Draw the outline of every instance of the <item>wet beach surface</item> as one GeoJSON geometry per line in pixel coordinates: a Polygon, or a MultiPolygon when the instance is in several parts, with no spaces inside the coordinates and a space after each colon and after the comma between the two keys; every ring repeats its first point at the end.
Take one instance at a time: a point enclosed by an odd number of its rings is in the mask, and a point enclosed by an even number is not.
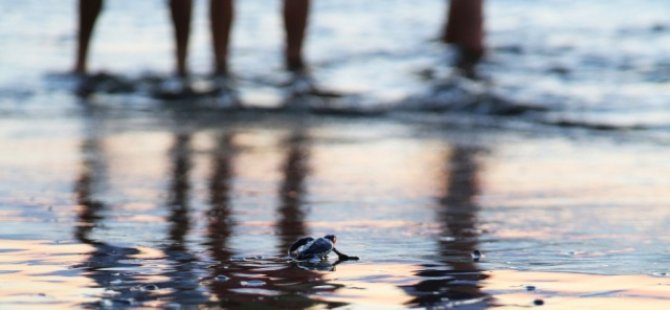
{"type": "MultiPolygon", "coordinates": [[[[0,27],[0,38],[11,48],[0,51],[0,216],[0,308],[35,307],[134,307],[187,308],[197,306],[232,308],[511,308],[664,308],[670,303],[669,253],[670,201],[670,144],[663,44],[669,37],[661,17],[667,5],[651,1],[611,1],[619,9],[600,17],[615,22],[626,8],[647,14],[624,23],[585,23],[598,6],[555,1],[523,8],[518,0],[491,2],[492,51],[483,70],[493,78],[490,84],[460,81],[456,88],[446,87],[440,79],[444,50],[425,46],[439,23],[441,1],[421,1],[421,6],[408,11],[406,1],[370,1],[346,4],[334,0],[316,2],[312,46],[316,76],[322,84],[357,94],[355,112],[381,106],[386,113],[336,115],[288,109],[262,109],[282,104],[277,33],[270,32],[276,8],[253,0],[241,5],[235,61],[244,102],[255,109],[232,111],[214,108],[208,100],[161,102],[139,94],[97,94],[85,100],[71,94],[72,83],[63,74],[72,54],[72,8],[59,7],[56,1],[24,1],[9,8],[20,12],[0,25],[17,24],[19,28],[0,27]],[[362,260],[316,266],[295,265],[285,258],[286,250],[300,236],[337,234],[339,249],[362,260]],[[434,102],[472,102],[476,106],[491,96],[516,105],[539,107],[517,115],[499,115],[486,108],[460,109],[436,106],[434,102]],[[565,25],[553,18],[533,19],[529,11],[547,17],[559,2],[576,12],[577,23],[565,25]],[[378,25],[390,25],[390,15],[414,26],[385,35],[378,25]],[[369,29],[360,34],[335,22],[341,12],[351,12],[351,27],[369,29]],[[43,16],[52,27],[38,29],[29,20],[43,16]],[[656,47],[652,52],[634,44],[651,37],[656,47]],[[587,42],[595,35],[610,49],[595,49],[587,42]]],[[[110,3],[98,36],[101,41],[93,59],[97,66],[133,80],[154,68],[169,68],[169,43],[162,1],[110,3]],[[129,44],[126,30],[138,28],[145,44],[129,44]],[[145,19],[140,12],[159,11],[145,19]]],[[[205,72],[208,58],[202,31],[195,40],[193,66],[205,72]]],[[[193,29],[204,29],[203,19],[193,29]]]]}
{"type": "Polygon", "coordinates": [[[498,306],[525,307],[540,299],[548,306],[587,305],[609,307],[645,303],[655,306],[668,302],[670,283],[667,273],[668,178],[667,150],[653,142],[620,140],[622,134],[574,133],[574,137],[539,126],[532,132],[515,129],[490,129],[438,123],[399,120],[388,117],[353,119],[307,115],[211,112],[192,109],[188,115],[163,111],[122,111],[83,105],[80,113],[62,118],[31,116],[5,118],[0,142],[5,150],[0,158],[2,173],[2,305],[125,306],[221,305],[225,307],[265,306],[284,308],[329,307],[498,306]],[[310,271],[290,263],[283,257],[291,243],[303,235],[337,234],[341,251],[361,256],[361,260],[310,271]]]}

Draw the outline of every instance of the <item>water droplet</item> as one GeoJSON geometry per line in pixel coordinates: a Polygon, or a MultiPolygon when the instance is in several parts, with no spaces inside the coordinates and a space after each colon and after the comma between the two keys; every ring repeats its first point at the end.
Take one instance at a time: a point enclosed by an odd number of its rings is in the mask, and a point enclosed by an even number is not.
{"type": "Polygon", "coordinates": [[[539,306],[540,306],[544,305],[544,301],[541,299],[535,299],[533,302],[534,305],[539,306]]]}
{"type": "Polygon", "coordinates": [[[243,286],[254,287],[264,286],[266,283],[266,282],[259,280],[250,280],[248,281],[242,281],[239,283],[243,286]]]}
{"type": "Polygon", "coordinates": [[[123,283],[124,282],[120,279],[116,279],[109,282],[111,283],[109,284],[116,285],[123,283]]]}
{"type": "Polygon", "coordinates": [[[102,307],[109,308],[113,307],[113,303],[112,301],[107,299],[103,299],[101,302],[102,307]]]}
{"type": "Polygon", "coordinates": [[[526,290],[529,291],[535,291],[536,289],[536,287],[531,285],[527,285],[529,286],[526,286],[526,290]]]}
{"type": "Polygon", "coordinates": [[[474,250],[471,254],[472,260],[478,263],[483,256],[483,255],[479,250],[474,250]]]}

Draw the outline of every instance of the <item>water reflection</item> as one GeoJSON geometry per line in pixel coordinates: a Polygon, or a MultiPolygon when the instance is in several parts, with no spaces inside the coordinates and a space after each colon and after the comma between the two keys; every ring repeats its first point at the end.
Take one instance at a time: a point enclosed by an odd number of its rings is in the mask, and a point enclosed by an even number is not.
{"type": "Polygon", "coordinates": [[[191,133],[177,133],[174,138],[174,145],[170,152],[170,159],[172,164],[171,181],[167,194],[169,198],[167,205],[170,212],[166,219],[170,225],[168,231],[168,243],[164,250],[166,257],[171,263],[163,275],[168,279],[158,287],[162,288],[168,287],[173,290],[169,297],[172,303],[177,304],[195,305],[206,303],[209,299],[208,294],[200,287],[198,271],[201,267],[196,256],[192,254],[188,247],[188,242],[186,238],[191,228],[191,218],[190,195],[191,191],[190,176],[193,165],[191,143],[191,133]]]}
{"type": "Polygon", "coordinates": [[[250,307],[262,303],[270,307],[289,308],[307,308],[320,305],[330,308],[343,305],[343,303],[321,301],[310,297],[315,291],[316,286],[322,291],[334,291],[339,286],[329,285],[319,272],[301,269],[290,263],[285,258],[287,248],[297,238],[307,233],[303,203],[305,180],[309,173],[307,161],[309,152],[305,131],[297,130],[290,135],[282,149],[286,149],[286,158],[281,168],[284,177],[279,186],[280,200],[276,226],[279,239],[277,256],[273,258],[251,257],[246,258],[234,257],[234,251],[227,245],[232,233],[231,227],[234,223],[231,218],[230,194],[234,167],[233,163],[235,154],[234,135],[225,135],[219,140],[212,156],[213,170],[209,188],[211,207],[209,214],[209,247],[216,264],[210,267],[211,271],[207,281],[220,307],[250,307]]]}
{"type": "Polygon", "coordinates": [[[303,130],[296,130],[289,138],[286,144],[287,154],[285,162],[282,168],[284,178],[279,191],[280,203],[278,215],[277,232],[279,236],[280,240],[278,247],[278,251],[280,255],[286,255],[287,250],[295,240],[308,235],[305,225],[305,213],[303,209],[303,201],[306,194],[304,186],[309,172],[308,162],[309,158],[309,150],[307,146],[307,139],[303,130]]]}
{"type": "Polygon", "coordinates": [[[472,255],[477,249],[479,233],[477,227],[477,213],[479,208],[474,199],[479,192],[479,184],[477,178],[479,167],[476,157],[479,151],[476,147],[456,145],[450,156],[447,164],[448,178],[444,194],[439,200],[438,218],[441,224],[441,232],[439,242],[439,261],[435,264],[426,264],[422,270],[416,273],[423,279],[418,283],[412,286],[402,287],[415,298],[409,304],[413,306],[430,307],[441,305],[454,306],[458,305],[476,308],[485,308],[489,299],[480,289],[480,282],[488,277],[480,271],[472,255]]]}
{"type": "MultiPolygon", "coordinates": [[[[283,158],[278,168],[283,178],[277,182],[278,199],[274,226],[277,237],[276,254],[272,257],[240,257],[231,240],[236,237],[234,226],[245,224],[234,221],[234,183],[239,174],[245,174],[244,168],[235,164],[246,155],[236,144],[236,132],[232,129],[220,129],[211,133],[197,130],[180,131],[172,136],[172,145],[167,149],[166,200],[162,204],[167,209],[165,239],[156,246],[163,254],[149,259],[141,258],[139,248],[120,247],[95,239],[92,235],[104,220],[109,207],[98,198],[105,187],[108,167],[101,122],[92,116],[87,120],[91,125],[82,144],[82,167],[75,190],[81,209],[75,237],[95,249],[81,266],[87,276],[109,292],[92,306],[124,306],[146,304],[163,306],[174,305],[205,305],[232,308],[262,305],[283,308],[337,307],[347,305],[346,300],[332,301],[339,293],[352,291],[331,274],[335,266],[326,264],[320,268],[308,268],[290,263],[285,257],[287,248],[297,239],[311,233],[307,220],[308,188],[312,147],[309,127],[299,125],[282,137],[278,149],[283,158]],[[194,142],[198,136],[213,138],[214,145],[206,154],[209,164],[205,174],[207,210],[201,217],[193,207],[194,184],[201,175],[197,174],[195,154],[204,154],[196,149],[194,142]],[[204,241],[197,243],[196,228],[201,220],[204,225],[204,241]]],[[[413,298],[407,305],[426,307],[448,303],[484,306],[488,299],[478,286],[484,277],[470,257],[470,253],[477,249],[477,205],[473,199],[478,193],[478,148],[457,146],[451,153],[447,163],[449,170],[443,196],[439,201],[438,218],[442,225],[438,263],[426,264],[416,275],[421,280],[414,285],[400,287],[413,298]]]]}
{"type": "Polygon", "coordinates": [[[207,214],[208,227],[207,225],[208,240],[205,245],[209,248],[211,256],[217,261],[222,262],[228,261],[233,257],[234,253],[230,246],[228,241],[232,234],[235,223],[232,218],[232,211],[230,205],[230,201],[232,185],[234,152],[234,134],[222,134],[218,139],[212,154],[211,167],[212,173],[209,182],[209,202],[211,207],[207,214]]]}
{"type": "MultiPolygon", "coordinates": [[[[185,237],[190,229],[189,208],[189,195],[191,187],[189,178],[192,165],[190,142],[191,138],[190,134],[180,133],[175,136],[174,146],[170,152],[170,157],[172,169],[170,178],[171,182],[167,192],[169,199],[167,203],[170,213],[166,220],[171,224],[168,232],[170,242],[167,248],[167,252],[173,256],[179,253],[187,253],[185,237]]],[[[190,260],[185,258],[175,257],[175,261],[190,260]]]]}
{"type": "MultiPolygon", "coordinates": [[[[306,189],[306,182],[310,172],[309,164],[310,154],[310,146],[309,133],[301,126],[291,133],[284,146],[286,150],[286,157],[282,169],[284,178],[280,185],[279,192],[280,201],[277,224],[276,226],[280,241],[278,245],[279,256],[286,256],[287,250],[297,239],[309,235],[306,225],[305,203],[306,189]]],[[[316,266],[307,266],[291,263],[289,267],[275,271],[275,276],[281,279],[276,284],[287,288],[291,294],[285,297],[290,298],[294,307],[307,308],[318,304],[322,304],[330,308],[345,304],[330,302],[318,302],[305,296],[305,294],[312,294],[316,292],[315,287],[321,287],[320,292],[337,290],[340,285],[329,285],[321,273],[312,269],[327,271],[334,271],[334,266],[327,263],[316,266]]]]}
{"type": "Polygon", "coordinates": [[[304,205],[305,183],[308,176],[309,142],[307,129],[294,130],[280,146],[280,151],[285,152],[285,159],[280,169],[284,178],[278,183],[279,199],[275,226],[279,240],[275,257],[268,258],[256,257],[246,258],[235,256],[235,249],[229,244],[234,235],[234,226],[232,202],[233,184],[236,170],[235,159],[239,154],[235,145],[235,133],[231,131],[214,132],[215,144],[210,155],[211,166],[207,177],[209,207],[203,219],[206,223],[204,245],[210,257],[195,254],[194,244],[189,237],[200,218],[195,214],[191,205],[194,179],[194,136],[199,133],[195,130],[176,133],[168,151],[167,198],[164,204],[168,212],[164,219],[167,224],[166,239],[156,247],[164,253],[149,260],[141,257],[139,249],[115,246],[95,239],[92,235],[105,219],[104,213],[109,211],[107,205],[99,199],[103,191],[107,191],[107,156],[104,147],[106,135],[102,121],[92,113],[86,119],[85,139],[82,144],[82,169],[76,180],[75,193],[81,209],[78,215],[78,225],[74,233],[76,239],[95,248],[80,267],[85,270],[85,275],[106,291],[96,303],[87,306],[103,306],[124,307],[143,304],[150,301],[152,305],[217,305],[225,307],[251,306],[260,303],[285,308],[306,308],[315,306],[336,307],[345,303],[322,301],[311,296],[317,292],[333,292],[342,286],[328,284],[320,271],[302,269],[285,259],[287,247],[296,239],[307,234],[304,205]]]}
{"type": "Polygon", "coordinates": [[[238,283],[231,281],[228,263],[235,253],[229,244],[229,240],[233,233],[234,222],[230,205],[230,201],[233,177],[234,143],[234,134],[224,134],[217,137],[216,144],[212,154],[211,165],[211,175],[208,183],[210,208],[206,215],[207,221],[207,240],[205,244],[212,258],[216,262],[210,270],[207,281],[210,291],[214,294],[219,302],[225,304],[231,302],[228,297],[230,289],[237,287],[238,283]]]}
{"type": "Polygon", "coordinates": [[[150,299],[151,292],[141,289],[143,286],[139,278],[129,271],[142,265],[132,262],[132,256],[138,254],[140,250],[130,247],[120,247],[95,239],[92,235],[104,220],[104,213],[109,211],[107,204],[95,198],[98,191],[102,191],[106,173],[106,157],[100,131],[101,125],[95,115],[91,115],[86,124],[86,135],[81,147],[82,167],[75,184],[75,196],[80,209],[78,213],[78,223],[74,232],[75,238],[81,242],[91,246],[95,249],[84,259],[83,263],[73,267],[84,269],[83,274],[93,280],[98,287],[108,289],[100,297],[99,301],[84,306],[92,306],[121,307],[133,305],[135,302],[150,299]]]}
{"type": "MultiPolygon", "coordinates": [[[[356,291],[351,286],[359,281],[347,282],[337,278],[356,270],[364,280],[367,271],[353,267],[336,274],[332,273],[333,265],[310,269],[290,263],[285,257],[287,249],[297,238],[311,234],[308,219],[308,194],[313,146],[309,126],[298,126],[280,138],[282,142],[276,150],[283,158],[278,166],[282,177],[277,183],[278,200],[276,206],[274,227],[277,236],[276,251],[272,257],[241,257],[236,254],[245,250],[233,247],[237,226],[246,224],[235,221],[235,180],[244,176],[246,168],[238,165],[248,153],[236,145],[237,132],[230,128],[209,131],[187,130],[173,134],[169,149],[161,148],[158,158],[166,158],[166,199],[160,204],[166,209],[164,239],[154,246],[163,253],[150,259],[140,256],[141,248],[118,247],[95,239],[93,234],[105,218],[108,206],[99,199],[107,178],[107,156],[104,147],[105,134],[92,126],[101,127],[100,121],[90,116],[86,137],[82,144],[82,170],[77,179],[76,194],[82,208],[78,216],[79,222],[75,234],[77,239],[95,248],[82,265],[88,277],[111,293],[103,297],[93,306],[108,305],[121,306],[150,304],[156,306],[181,305],[185,306],[204,305],[228,308],[251,307],[260,305],[282,308],[338,307],[347,305],[352,300],[338,297],[356,291]],[[207,210],[201,215],[194,207],[198,192],[192,189],[200,177],[205,178],[207,210]],[[214,146],[203,153],[195,143],[200,138],[211,138],[214,146]],[[197,169],[196,153],[207,155],[208,169],[197,169]],[[202,221],[203,235],[196,229],[202,221]]],[[[442,224],[437,263],[424,265],[416,275],[420,281],[414,285],[386,284],[396,289],[400,287],[413,299],[406,305],[425,307],[448,304],[456,305],[486,306],[490,298],[480,290],[480,281],[486,278],[469,256],[478,245],[477,217],[478,207],[474,198],[479,192],[477,178],[479,167],[477,160],[479,149],[457,145],[449,155],[447,177],[436,216],[442,224]]],[[[128,240],[139,245],[143,240],[128,240]]]]}

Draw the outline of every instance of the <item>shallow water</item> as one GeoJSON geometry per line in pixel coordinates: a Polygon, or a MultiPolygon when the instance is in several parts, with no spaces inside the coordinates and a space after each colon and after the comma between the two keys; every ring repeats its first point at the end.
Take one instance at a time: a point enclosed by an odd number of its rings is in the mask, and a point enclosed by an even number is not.
{"type": "MultiPolygon", "coordinates": [[[[393,109],[386,115],[352,118],[314,115],[297,111],[222,111],[185,102],[163,103],[138,95],[99,95],[85,101],[72,96],[61,73],[67,71],[73,48],[73,3],[63,7],[61,1],[0,1],[9,18],[0,19],[0,39],[7,48],[0,49],[0,203],[0,308],[33,307],[149,307],[172,308],[196,306],[291,308],[528,307],[541,300],[547,308],[662,308],[670,301],[668,270],[670,175],[666,79],[667,4],[657,1],[545,1],[538,3],[514,0],[489,1],[488,6],[491,51],[482,69],[492,82],[481,87],[510,101],[542,106],[549,111],[516,117],[393,109]],[[300,236],[336,233],[340,251],[361,257],[360,261],[306,268],[286,261],[285,249],[300,236]]],[[[435,35],[443,9],[442,1],[352,1],[316,0],[309,51],[318,80],[329,87],[361,94],[359,105],[411,105],[413,98],[438,97],[431,89],[437,81],[418,78],[432,67],[437,77],[449,69],[442,64],[449,52],[427,42],[435,35]],[[345,12],[349,23],[340,23],[345,12]]],[[[163,1],[109,1],[93,53],[93,67],[133,77],[148,71],[165,75],[170,67],[168,31],[163,1]]],[[[243,98],[250,105],[278,104],[281,83],[277,2],[240,1],[233,60],[243,98]]],[[[192,61],[195,72],[205,74],[209,63],[203,3],[199,2],[192,61]]]]}
{"type": "Polygon", "coordinates": [[[455,127],[445,131],[441,125],[423,126],[383,119],[350,120],[275,114],[270,116],[216,114],[219,124],[205,125],[212,116],[210,111],[172,119],[136,113],[131,116],[115,117],[113,111],[95,108],[69,118],[51,119],[9,118],[0,141],[6,151],[0,159],[2,170],[2,278],[4,306],[47,304],[53,306],[167,306],[200,304],[236,307],[259,305],[287,308],[350,306],[355,307],[391,307],[469,305],[527,306],[540,297],[549,305],[567,305],[585,297],[589,303],[607,305],[639,300],[667,302],[667,258],[668,179],[658,177],[668,172],[667,151],[645,142],[622,143],[614,137],[567,138],[547,132],[535,134],[455,127]],[[300,236],[336,233],[342,252],[361,256],[361,260],[307,271],[285,260],[285,249],[300,236]],[[472,259],[476,249],[484,255],[478,262],[472,259]],[[527,284],[537,287],[537,291],[526,291],[527,284]]]}

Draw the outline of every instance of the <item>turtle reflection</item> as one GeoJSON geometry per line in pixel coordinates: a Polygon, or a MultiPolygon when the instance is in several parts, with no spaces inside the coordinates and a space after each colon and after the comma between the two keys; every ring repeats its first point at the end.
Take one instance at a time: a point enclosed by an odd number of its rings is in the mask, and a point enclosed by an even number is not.
{"type": "Polygon", "coordinates": [[[446,306],[467,305],[473,308],[485,308],[490,298],[480,290],[479,282],[487,278],[476,265],[471,254],[477,250],[478,239],[477,220],[478,205],[474,202],[474,198],[479,192],[479,185],[477,179],[479,165],[476,158],[480,151],[477,147],[465,146],[456,146],[451,154],[448,164],[448,181],[444,195],[439,200],[438,218],[443,227],[439,243],[439,262],[432,264],[427,264],[416,274],[424,279],[414,285],[402,288],[412,296],[415,296],[409,305],[429,308],[446,305],[446,306]]]}

